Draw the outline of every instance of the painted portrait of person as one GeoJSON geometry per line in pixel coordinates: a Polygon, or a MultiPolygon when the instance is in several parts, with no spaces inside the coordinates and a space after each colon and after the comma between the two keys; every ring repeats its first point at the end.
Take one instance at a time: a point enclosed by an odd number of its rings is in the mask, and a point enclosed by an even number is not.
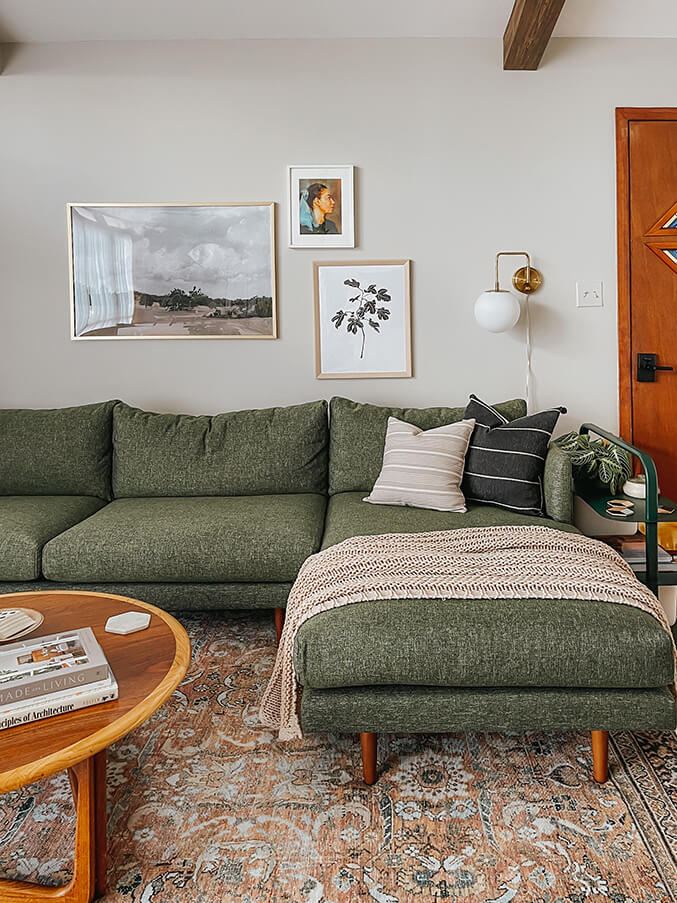
{"type": "Polygon", "coordinates": [[[289,248],[304,248],[355,247],[354,165],[349,165],[288,166],[288,175],[289,248]]]}
{"type": "Polygon", "coordinates": [[[325,181],[301,179],[299,183],[299,226],[301,234],[310,235],[336,235],[341,234],[341,179],[329,179],[325,181]]]}

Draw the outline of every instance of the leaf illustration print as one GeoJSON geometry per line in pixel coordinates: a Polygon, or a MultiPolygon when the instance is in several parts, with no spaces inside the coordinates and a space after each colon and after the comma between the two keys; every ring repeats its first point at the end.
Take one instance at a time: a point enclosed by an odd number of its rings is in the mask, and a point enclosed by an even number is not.
{"type": "Polygon", "coordinates": [[[330,319],[337,331],[345,324],[348,335],[359,336],[361,340],[360,359],[364,357],[367,330],[365,324],[377,334],[381,334],[381,325],[390,318],[391,312],[390,308],[385,306],[391,303],[391,295],[386,287],[377,289],[375,283],[363,288],[358,280],[352,278],[344,280],[344,285],[353,289],[357,289],[359,293],[348,299],[347,303],[356,307],[338,310],[330,319]]]}

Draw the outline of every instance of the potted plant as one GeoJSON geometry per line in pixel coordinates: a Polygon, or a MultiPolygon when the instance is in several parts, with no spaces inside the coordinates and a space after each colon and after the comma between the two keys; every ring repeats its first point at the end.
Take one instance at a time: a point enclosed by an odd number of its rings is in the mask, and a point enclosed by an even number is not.
{"type": "Polygon", "coordinates": [[[612,494],[618,493],[626,480],[632,476],[632,464],[630,455],[623,449],[603,439],[591,439],[589,434],[581,434],[573,431],[556,438],[552,443],[567,453],[571,460],[575,478],[589,485],[594,484],[604,492],[608,491],[612,494]]]}

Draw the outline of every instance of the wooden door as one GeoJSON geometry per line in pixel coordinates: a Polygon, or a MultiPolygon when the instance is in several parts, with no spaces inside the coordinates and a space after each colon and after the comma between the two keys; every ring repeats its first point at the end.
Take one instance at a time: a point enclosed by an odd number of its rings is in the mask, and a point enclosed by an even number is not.
{"type": "Polygon", "coordinates": [[[650,453],[656,462],[662,493],[677,500],[677,111],[673,109],[617,109],[619,316],[619,344],[620,422],[622,436],[650,453]],[[654,360],[638,357],[647,354],[656,356],[654,360]],[[653,369],[653,365],[675,369],[653,369]]]}

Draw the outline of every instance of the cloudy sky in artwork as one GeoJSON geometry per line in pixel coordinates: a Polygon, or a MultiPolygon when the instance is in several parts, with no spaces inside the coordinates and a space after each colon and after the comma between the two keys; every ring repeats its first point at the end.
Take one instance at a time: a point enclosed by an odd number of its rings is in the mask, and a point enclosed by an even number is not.
{"type": "Polygon", "coordinates": [[[271,206],[217,206],[109,207],[101,206],[77,208],[85,218],[113,231],[123,230],[133,237],[133,254],[134,290],[163,296],[176,287],[188,291],[196,286],[212,298],[247,298],[255,296],[272,296],[271,247],[271,206]]]}

